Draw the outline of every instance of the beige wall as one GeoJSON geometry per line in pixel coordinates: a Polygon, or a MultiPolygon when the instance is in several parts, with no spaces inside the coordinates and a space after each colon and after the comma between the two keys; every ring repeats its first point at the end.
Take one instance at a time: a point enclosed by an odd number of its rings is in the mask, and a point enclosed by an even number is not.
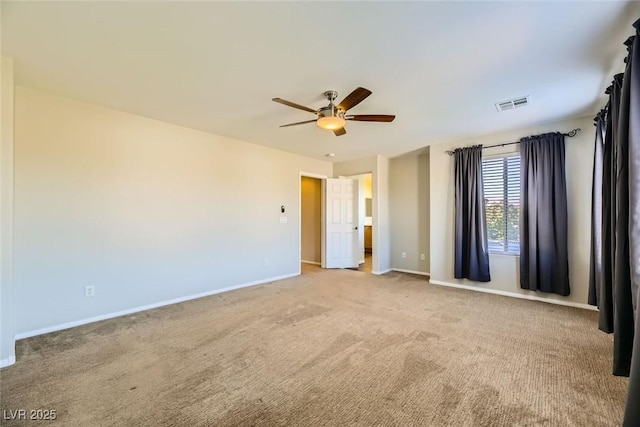
{"type": "Polygon", "coordinates": [[[372,178],[372,174],[368,173],[369,174],[364,174],[362,175],[363,185],[364,195],[363,193],[364,198],[372,198],[373,190],[372,178]]]}
{"type": "Polygon", "coordinates": [[[389,198],[391,225],[391,267],[394,269],[429,274],[430,244],[429,230],[430,226],[429,197],[429,162],[428,149],[424,149],[425,153],[413,153],[391,159],[389,176],[390,192],[389,198]],[[424,254],[424,261],[420,258],[424,254]],[[406,256],[402,257],[403,251],[406,256]]]}
{"type": "Polygon", "coordinates": [[[22,336],[110,314],[300,273],[300,244],[300,171],[331,177],[333,166],[329,163],[129,114],[17,86],[15,94],[15,192],[14,263],[15,331],[22,336]],[[285,205],[288,222],[280,223],[280,205],[285,205]],[[95,286],[95,296],[88,298],[84,295],[87,285],[95,286]]]}
{"type": "MultiPolygon", "coordinates": [[[[560,122],[538,126],[446,144],[430,146],[431,207],[431,281],[460,284],[492,290],[581,304],[586,304],[588,295],[590,239],[591,188],[593,157],[593,133],[592,117],[560,122]],[[567,174],[569,260],[571,295],[567,297],[519,289],[519,257],[507,255],[490,255],[490,264],[492,281],[486,284],[453,278],[454,231],[453,159],[444,152],[458,147],[479,144],[489,145],[507,142],[516,141],[525,136],[555,131],[567,132],[574,128],[581,128],[582,132],[575,137],[566,139],[566,176],[567,174]]],[[[488,149],[482,152],[486,155],[518,151],[518,144],[504,147],[488,149]]]]}
{"type": "Polygon", "coordinates": [[[1,128],[0,151],[0,367],[14,363],[15,357],[13,316],[13,197],[14,175],[14,97],[13,62],[11,58],[1,57],[1,101],[0,108],[1,128]]]}
{"type": "Polygon", "coordinates": [[[378,155],[376,158],[376,171],[373,180],[373,196],[372,201],[373,209],[373,218],[372,235],[374,252],[373,259],[377,257],[378,263],[377,268],[373,272],[383,273],[391,270],[390,250],[390,238],[391,234],[390,227],[391,223],[389,209],[389,199],[390,195],[389,186],[389,159],[383,156],[378,155]]]}
{"type": "Polygon", "coordinates": [[[430,149],[425,154],[418,156],[418,219],[419,252],[425,254],[425,259],[420,261],[420,267],[418,271],[430,274],[431,247],[430,234],[430,228],[431,224],[430,219],[431,212],[430,199],[430,159],[429,155],[430,149]]]}
{"type": "Polygon", "coordinates": [[[322,201],[321,188],[321,179],[303,176],[301,178],[301,260],[319,264],[321,261],[321,233],[322,229],[321,206],[322,201]]]}

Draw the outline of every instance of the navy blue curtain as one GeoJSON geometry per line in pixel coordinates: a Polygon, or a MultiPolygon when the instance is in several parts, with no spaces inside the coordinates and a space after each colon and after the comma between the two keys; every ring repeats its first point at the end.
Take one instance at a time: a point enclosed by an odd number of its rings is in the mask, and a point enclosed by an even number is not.
{"type": "Polygon", "coordinates": [[[520,221],[520,288],[558,294],[565,296],[570,294],[567,239],[567,206],[565,164],[565,146],[564,135],[560,133],[550,133],[533,137],[523,138],[520,145],[521,153],[521,193],[522,201],[520,221]]]}
{"type": "Polygon", "coordinates": [[[640,306],[640,154],[640,40],[640,19],[634,23],[637,35],[626,42],[629,52],[623,83],[621,100],[620,119],[618,125],[621,138],[626,139],[628,156],[626,159],[628,184],[627,198],[628,206],[627,212],[628,222],[627,226],[628,276],[627,289],[621,297],[631,299],[631,316],[623,320],[631,323],[624,325],[632,342],[629,376],[629,386],[625,412],[624,427],[640,426],[640,315],[638,315],[638,306],[640,306]]]}
{"type": "Polygon", "coordinates": [[[613,268],[614,320],[614,356],[613,371],[614,375],[626,376],[630,375],[630,368],[634,337],[633,307],[630,278],[629,237],[629,122],[628,105],[629,85],[630,81],[621,74],[615,76],[612,94],[612,135],[614,158],[615,189],[612,193],[613,205],[612,210],[614,241],[612,251],[614,255],[613,268]]]}
{"type": "Polygon", "coordinates": [[[455,171],[455,259],[454,274],[455,278],[464,278],[475,281],[484,282],[490,281],[489,257],[483,182],[482,173],[482,146],[469,147],[456,149],[454,153],[455,171]]]}
{"type": "MultiPolygon", "coordinates": [[[[638,289],[640,285],[640,50],[639,39],[640,19],[634,25],[637,34],[625,42],[628,49],[624,74],[617,74],[606,92],[610,97],[605,113],[597,116],[596,149],[603,136],[602,157],[596,151],[595,162],[601,162],[601,192],[593,194],[592,232],[597,234],[592,240],[592,279],[590,283],[589,303],[599,306],[599,326],[601,330],[614,334],[613,375],[629,376],[629,385],[623,427],[640,427],[640,319],[637,309],[640,304],[638,289]],[[599,219],[601,233],[599,242],[597,226],[599,219]],[[597,210],[597,202],[601,200],[601,210],[597,210]],[[598,270],[598,256],[602,264],[598,270]]],[[[600,185],[596,182],[598,164],[594,168],[594,190],[600,185]]]]}
{"type": "Polygon", "coordinates": [[[588,303],[594,306],[599,306],[600,301],[609,296],[600,294],[601,289],[603,261],[602,246],[602,198],[603,176],[603,149],[605,129],[606,111],[602,110],[595,118],[596,134],[594,148],[594,159],[592,179],[592,203],[591,236],[590,271],[588,303]]]}
{"type": "Polygon", "coordinates": [[[602,265],[599,283],[600,287],[598,304],[599,310],[599,327],[603,332],[614,333],[614,301],[613,288],[614,278],[613,269],[615,258],[615,211],[611,209],[615,204],[615,183],[614,150],[612,126],[612,103],[615,99],[612,85],[606,91],[610,98],[607,109],[606,119],[604,121],[604,135],[602,163],[602,177],[601,198],[602,204],[601,221],[602,235],[600,252],[602,253],[602,265]]]}

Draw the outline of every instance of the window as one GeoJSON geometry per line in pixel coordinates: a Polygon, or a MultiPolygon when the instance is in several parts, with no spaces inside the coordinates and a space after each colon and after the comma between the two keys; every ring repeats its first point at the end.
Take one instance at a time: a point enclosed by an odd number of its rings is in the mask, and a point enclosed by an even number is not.
{"type": "Polygon", "coordinates": [[[519,230],[520,206],[520,154],[510,154],[505,156],[483,159],[482,168],[484,187],[484,195],[488,236],[488,248],[490,253],[519,254],[520,235],[519,230]]]}

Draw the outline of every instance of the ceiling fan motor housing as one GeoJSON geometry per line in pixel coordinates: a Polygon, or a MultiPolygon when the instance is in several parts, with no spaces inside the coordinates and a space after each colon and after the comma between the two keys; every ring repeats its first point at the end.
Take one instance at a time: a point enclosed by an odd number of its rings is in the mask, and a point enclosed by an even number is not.
{"type": "Polygon", "coordinates": [[[345,112],[342,110],[337,108],[335,105],[331,104],[331,105],[324,107],[320,108],[317,112],[319,118],[326,117],[339,117],[344,118],[345,112]]]}

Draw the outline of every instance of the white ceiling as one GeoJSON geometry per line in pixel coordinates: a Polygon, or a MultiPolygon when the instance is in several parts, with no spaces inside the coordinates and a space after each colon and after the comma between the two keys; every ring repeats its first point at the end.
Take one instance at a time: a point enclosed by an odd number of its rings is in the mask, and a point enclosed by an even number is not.
{"type": "Polygon", "coordinates": [[[632,32],[631,23],[640,16],[640,3],[627,1],[565,2],[254,2],[2,2],[2,54],[15,58],[17,83],[152,118],[334,162],[380,154],[392,157],[427,145],[590,114],[604,105],[603,93],[614,72],[622,71],[625,48],[622,43],[632,32]],[[271,102],[275,96],[314,108],[326,105],[322,91],[336,89],[340,100],[359,85],[371,90],[374,94],[352,110],[351,114],[397,114],[394,123],[347,122],[347,134],[339,137],[312,124],[280,129],[278,125],[315,118],[312,114],[271,102]],[[529,94],[531,106],[498,114],[493,103],[529,94]],[[330,152],[337,154],[332,159],[323,156],[330,152]]]}

